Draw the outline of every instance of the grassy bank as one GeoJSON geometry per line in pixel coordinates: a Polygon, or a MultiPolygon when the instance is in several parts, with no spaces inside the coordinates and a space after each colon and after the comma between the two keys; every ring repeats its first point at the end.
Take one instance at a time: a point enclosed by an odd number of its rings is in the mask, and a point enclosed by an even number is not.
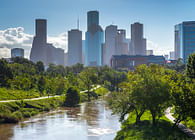
{"type": "Polygon", "coordinates": [[[14,89],[0,88],[0,101],[3,100],[15,100],[28,99],[33,98],[40,97],[40,95],[37,91],[33,90],[29,91],[19,90],[14,89]]]}
{"type": "Polygon", "coordinates": [[[115,140],[190,140],[187,135],[182,132],[177,128],[172,129],[172,125],[174,125],[164,116],[162,116],[156,126],[153,126],[152,123],[152,117],[149,112],[145,112],[141,118],[141,120],[140,124],[136,125],[134,124],[135,122],[135,114],[131,113],[126,121],[122,124],[121,129],[117,134],[115,140]]]}
{"type": "MultiPolygon", "coordinates": [[[[191,129],[195,132],[195,119],[193,119],[189,117],[186,119],[186,120],[181,122],[182,124],[191,129]]],[[[171,113],[175,114],[173,115],[175,118],[179,116],[178,115],[173,113],[175,113],[175,109],[174,106],[171,110],[171,113]]]]}
{"type": "MultiPolygon", "coordinates": [[[[51,110],[61,106],[64,106],[65,96],[63,95],[64,96],[56,97],[52,97],[44,99],[27,101],[21,100],[20,100],[13,102],[0,103],[0,123],[16,123],[21,120],[38,114],[38,113],[51,110]]],[[[93,100],[98,98],[98,96],[100,96],[104,95],[107,91],[107,89],[100,87],[90,93],[92,95],[91,99],[93,100]]],[[[10,99],[21,99],[20,97],[25,94],[26,96],[27,94],[27,92],[23,91],[20,92],[16,90],[17,91],[11,91],[15,93],[14,94],[18,93],[18,96],[6,96],[10,94],[8,93],[4,94],[3,98],[10,99]],[[13,98],[13,97],[17,97],[18,98],[13,98]],[[10,98],[5,98],[8,97],[10,98]]],[[[80,101],[80,102],[84,102],[88,100],[87,93],[80,93],[81,100],[80,101]]],[[[31,98],[36,97],[38,97],[34,95],[35,96],[31,96],[31,98]]],[[[5,91],[8,91],[6,88],[5,91]]]]}
{"type": "Polygon", "coordinates": [[[24,100],[14,102],[2,103],[0,103],[0,123],[15,123],[23,119],[23,118],[27,118],[35,115],[41,112],[48,111],[52,109],[54,109],[58,107],[63,105],[65,96],[64,98],[64,95],[63,97],[59,97],[44,99],[28,101],[22,101],[24,100]]]}

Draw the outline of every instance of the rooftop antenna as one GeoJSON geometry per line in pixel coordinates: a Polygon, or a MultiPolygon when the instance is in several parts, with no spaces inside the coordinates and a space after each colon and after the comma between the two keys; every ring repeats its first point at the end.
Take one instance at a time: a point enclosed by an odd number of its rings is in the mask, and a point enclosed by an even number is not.
{"type": "Polygon", "coordinates": [[[77,23],[77,28],[79,31],[79,18],[78,16],[77,23]]]}

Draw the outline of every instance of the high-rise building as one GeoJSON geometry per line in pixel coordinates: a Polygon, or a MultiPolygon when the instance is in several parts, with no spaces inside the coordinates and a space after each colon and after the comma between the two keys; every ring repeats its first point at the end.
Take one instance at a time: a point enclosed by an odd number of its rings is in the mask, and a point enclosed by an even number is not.
{"type": "Polygon", "coordinates": [[[141,24],[137,22],[133,24],[131,24],[131,51],[130,49],[129,54],[136,55],[146,55],[146,39],[143,38],[143,24],[141,24]]]}
{"type": "Polygon", "coordinates": [[[153,55],[153,50],[146,50],[146,55],[148,56],[149,55],[153,55]]]}
{"type": "Polygon", "coordinates": [[[169,59],[169,55],[165,54],[164,56],[165,60],[168,60],[169,59]]]}
{"type": "Polygon", "coordinates": [[[103,59],[103,65],[107,65],[110,66],[110,60],[112,56],[112,55],[116,54],[116,50],[117,38],[117,26],[113,25],[109,25],[111,26],[107,26],[105,30],[105,41],[103,59]]]}
{"type": "Polygon", "coordinates": [[[172,51],[170,53],[170,60],[175,60],[175,53],[176,52],[172,51]]]}
{"type": "Polygon", "coordinates": [[[88,29],[86,33],[86,37],[85,44],[86,44],[85,48],[86,52],[85,57],[86,66],[101,66],[102,64],[102,45],[104,37],[104,34],[102,29],[100,25],[99,24],[99,12],[97,11],[89,11],[87,14],[87,23],[88,29]]]}
{"type": "Polygon", "coordinates": [[[24,49],[20,48],[15,48],[11,49],[11,58],[17,57],[21,57],[24,58],[24,49]]]}
{"type": "Polygon", "coordinates": [[[105,34],[105,41],[103,59],[104,59],[103,64],[103,65],[107,65],[110,66],[110,63],[112,55],[127,55],[129,50],[129,44],[130,40],[128,39],[126,39],[126,31],[123,29],[117,29],[117,26],[114,25],[110,25],[106,27],[105,34]]]}
{"type": "Polygon", "coordinates": [[[73,64],[80,63],[81,65],[82,61],[82,31],[81,31],[77,29],[73,29],[75,30],[68,31],[68,66],[75,65],[73,64]]]}
{"type": "Polygon", "coordinates": [[[87,30],[89,30],[89,27],[94,24],[99,25],[99,12],[97,11],[90,11],[88,12],[87,13],[87,30]]]}
{"type": "Polygon", "coordinates": [[[117,30],[117,39],[116,50],[115,55],[127,55],[128,53],[128,44],[126,40],[126,31],[122,29],[118,29],[120,30],[117,30]]]}
{"type": "Polygon", "coordinates": [[[47,21],[44,19],[36,19],[36,34],[33,40],[30,56],[30,60],[36,63],[38,61],[42,61],[46,67],[50,64],[48,63],[53,63],[57,65],[63,65],[64,67],[64,50],[59,48],[55,48],[52,44],[47,43],[47,21]]]}
{"type": "Polygon", "coordinates": [[[184,63],[186,64],[187,63],[187,59],[189,55],[195,52],[195,21],[187,21],[180,24],[176,25],[175,26],[175,59],[182,58],[184,63]]]}

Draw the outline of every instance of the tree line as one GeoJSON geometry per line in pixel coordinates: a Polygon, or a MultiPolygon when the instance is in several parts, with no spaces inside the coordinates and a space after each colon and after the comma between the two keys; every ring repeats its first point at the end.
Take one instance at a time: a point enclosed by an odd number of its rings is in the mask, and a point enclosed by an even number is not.
{"type": "Polygon", "coordinates": [[[142,65],[138,66],[134,71],[129,71],[127,80],[119,84],[121,91],[117,92],[113,92],[108,100],[111,107],[114,113],[120,114],[120,121],[125,121],[125,116],[132,112],[136,113],[136,124],[140,123],[140,119],[144,112],[149,111],[152,117],[152,123],[154,126],[158,122],[159,118],[163,116],[167,108],[173,106],[174,108],[174,113],[176,118],[174,126],[180,122],[189,119],[195,119],[195,111],[194,113],[195,107],[195,53],[188,57],[187,65],[185,70],[181,72],[180,70],[167,68],[168,67],[152,64],[150,66],[142,65]]]}

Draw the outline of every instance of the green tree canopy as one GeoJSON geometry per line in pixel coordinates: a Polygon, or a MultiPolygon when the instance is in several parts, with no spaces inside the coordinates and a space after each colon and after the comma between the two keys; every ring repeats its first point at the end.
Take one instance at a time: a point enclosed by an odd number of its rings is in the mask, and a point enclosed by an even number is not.
{"type": "Polygon", "coordinates": [[[2,86],[8,87],[9,85],[8,80],[13,78],[13,75],[11,70],[8,66],[8,64],[5,59],[0,59],[0,87],[4,87],[2,86]]]}
{"type": "Polygon", "coordinates": [[[78,88],[74,87],[70,87],[67,91],[65,103],[65,106],[72,107],[77,106],[80,102],[80,94],[79,96],[80,90],[79,92],[78,88]]]}
{"type": "Polygon", "coordinates": [[[187,76],[191,78],[191,79],[195,79],[195,53],[191,54],[188,56],[186,71],[187,75],[187,76]]]}

